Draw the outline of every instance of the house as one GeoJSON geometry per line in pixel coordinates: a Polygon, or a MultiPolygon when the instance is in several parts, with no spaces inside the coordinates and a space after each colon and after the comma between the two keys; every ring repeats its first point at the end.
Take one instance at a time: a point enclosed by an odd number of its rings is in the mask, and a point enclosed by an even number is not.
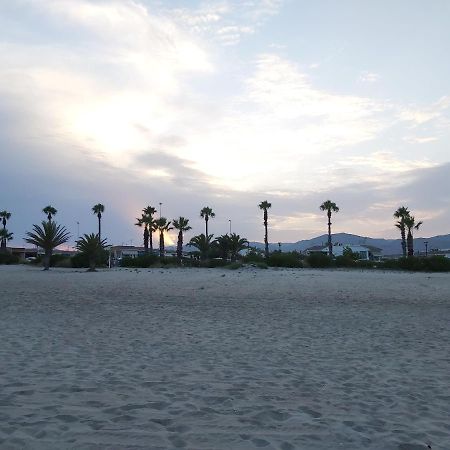
{"type": "MultiPolygon", "coordinates": [[[[382,254],[382,250],[376,247],[365,245],[339,244],[334,244],[332,249],[334,257],[343,256],[345,249],[350,249],[354,253],[359,255],[359,260],[373,260],[377,261],[381,260],[382,254]]],[[[316,253],[328,254],[328,246],[314,246],[305,250],[305,253],[308,255],[316,253]]]]}

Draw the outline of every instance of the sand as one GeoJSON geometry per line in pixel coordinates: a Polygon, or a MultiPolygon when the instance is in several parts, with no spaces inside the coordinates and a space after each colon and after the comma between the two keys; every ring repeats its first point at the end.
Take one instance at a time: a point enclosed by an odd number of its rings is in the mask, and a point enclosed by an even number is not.
{"type": "Polygon", "coordinates": [[[233,271],[218,269],[115,269],[91,273],[68,269],[54,269],[49,272],[26,266],[0,267],[0,449],[282,449],[381,449],[385,450],[450,449],[450,276],[446,274],[414,274],[395,272],[330,270],[248,269],[233,271]]]}

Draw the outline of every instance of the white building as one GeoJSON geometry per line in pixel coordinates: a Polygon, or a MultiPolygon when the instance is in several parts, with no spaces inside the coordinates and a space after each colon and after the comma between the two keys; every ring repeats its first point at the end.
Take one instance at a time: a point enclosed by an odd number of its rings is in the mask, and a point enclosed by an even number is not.
{"type": "MultiPolygon", "coordinates": [[[[382,250],[373,246],[365,245],[339,244],[334,244],[332,248],[333,256],[337,257],[339,256],[343,256],[345,249],[349,249],[355,254],[359,255],[359,260],[375,260],[377,261],[381,259],[381,254],[382,250]]],[[[309,255],[313,253],[322,253],[326,255],[328,254],[328,246],[315,246],[305,250],[305,253],[309,255]]]]}

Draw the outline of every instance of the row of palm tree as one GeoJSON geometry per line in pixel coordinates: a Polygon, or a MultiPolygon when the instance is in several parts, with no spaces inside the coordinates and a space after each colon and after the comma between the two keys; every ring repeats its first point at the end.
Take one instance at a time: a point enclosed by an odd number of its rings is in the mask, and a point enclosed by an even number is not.
{"type": "Polygon", "coordinates": [[[418,230],[423,223],[423,221],[416,222],[415,217],[411,215],[411,213],[408,208],[404,206],[400,206],[394,213],[394,218],[398,219],[394,225],[400,230],[401,237],[401,241],[403,257],[410,257],[414,256],[413,237],[413,231],[418,230]]]}

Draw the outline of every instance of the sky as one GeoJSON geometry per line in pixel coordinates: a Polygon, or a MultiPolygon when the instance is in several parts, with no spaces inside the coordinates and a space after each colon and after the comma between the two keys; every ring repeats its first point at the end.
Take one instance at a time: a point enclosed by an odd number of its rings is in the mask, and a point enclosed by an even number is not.
{"type": "Polygon", "coordinates": [[[450,233],[450,2],[446,0],[374,0],[221,0],[216,1],[176,0],[0,0],[0,178],[2,182],[0,209],[13,213],[7,227],[15,234],[11,244],[22,245],[25,232],[45,218],[41,209],[50,204],[59,211],[54,218],[71,232],[73,244],[78,234],[96,232],[97,220],[90,210],[95,203],[105,204],[102,229],[110,244],[142,244],[142,230],[134,225],[144,206],[153,205],[167,218],[188,217],[193,228],[186,238],[205,231],[199,211],[209,205],[216,214],[208,229],[217,236],[231,230],[251,240],[263,241],[261,201],[269,200],[269,241],[293,242],[326,233],[327,218],[318,206],[329,198],[341,208],[333,218],[333,232],[345,232],[374,237],[398,238],[392,214],[399,205],[406,205],[423,225],[416,235],[425,237],[450,233]]]}

